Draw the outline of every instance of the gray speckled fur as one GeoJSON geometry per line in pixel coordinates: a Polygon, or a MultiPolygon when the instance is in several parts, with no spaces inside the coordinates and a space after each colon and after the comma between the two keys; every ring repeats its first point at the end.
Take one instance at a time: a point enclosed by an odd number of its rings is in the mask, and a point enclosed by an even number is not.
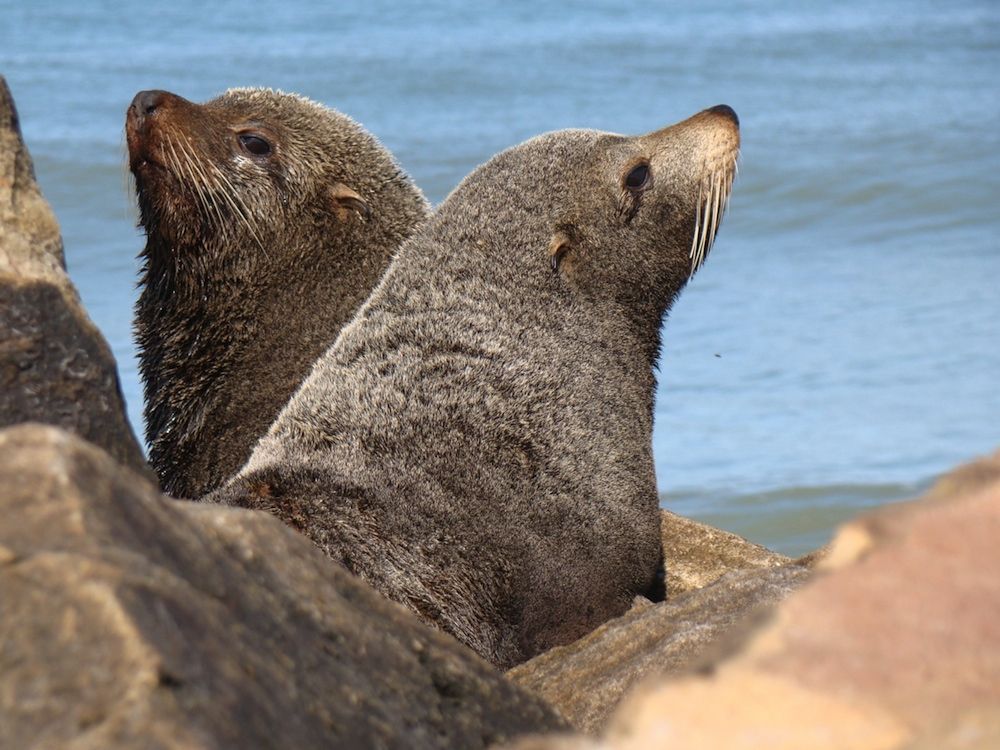
{"type": "Polygon", "coordinates": [[[705,112],[669,129],[638,138],[588,131],[563,131],[542,136],[500,154],[469,176],[400,252],[372,296],[321,359],[237,476],[211,499],[273,511],[386,595],[418,613],[503,668],[549,648],[573,640],[628,608],[634,596],[654,587],[660,565],[660,521],[651,449],[655,365],[662,317],[689,276],[689,258],[698,188],[705,171],[733,162],[738,135],[729,120],[705,112]],[[639,157],[651,160],[654,181],[635,210],[622,181],[639,157]],[[550,242],[557,232],[574,239],[557,272],[550,267],[550,242]]]}

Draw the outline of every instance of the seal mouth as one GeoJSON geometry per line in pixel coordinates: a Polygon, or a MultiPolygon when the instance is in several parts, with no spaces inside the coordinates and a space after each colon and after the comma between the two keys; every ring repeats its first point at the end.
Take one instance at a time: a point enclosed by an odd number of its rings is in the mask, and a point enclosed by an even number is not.
{"type": "Polygon", "coordinates": [[[161,163],[145,153],[141,153],[130,159],[129,167],[132,172],[138,176],[140,172],[146,172],[152,170],[165,171],[166,167],[161,163]]]}
{"type": "Polygon", "coordinates": [[[139,128],[131,117],[126,123],[126,139],[129,159],[128,166],[131,172],[138,177],[143,173],[147,173],[152,169],[160,171],[168,171],[166,166],[161,157],[156,154],[156,139],[152,133],[148,132],[148,127],[144,130],[139,128]]]}
{"type": "Polygon", "coordinates": [[[711,249],[718,232],[722,218],[728,206],[734,180],[738,172],[738,161],[739,152],[737,147],[723,162],[723,167],[714,170],[702,180],[696,205],[695,225],[691,247],[689,252],[690,264],[689,277],[693,277],[704,263],[711,249]]]}

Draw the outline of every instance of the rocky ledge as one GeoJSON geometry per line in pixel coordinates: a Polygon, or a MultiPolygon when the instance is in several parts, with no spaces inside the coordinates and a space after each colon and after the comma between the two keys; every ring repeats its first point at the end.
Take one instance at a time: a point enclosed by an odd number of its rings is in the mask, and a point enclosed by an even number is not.
{"type": "Polygon", "coordinates": [[[167,499],[137,474],[116,464],[106,453],[63,431],[34,424],[0,431],[0,624],[0,748],[321,748],[481,748],[524,733],[557,730],[566,726],[544,702],[513,684],[457,641],[432,630],[330,561],[311,542],[266,514],[167,499]]]}
{"type": "Polygon", "coordinates": [[[640,600],[629,613],[608,623],[573,644],[551,650],[507,672],[511,679],[548,700],[576,729],[592,734],[600,731],[624,695],[637,684],[652,677],[683,674],[718,658],[719,654],[733,650],[755,622],[806,580],[819,554],[795,561],[735,535],[663,510],[661,530],[667,574],[667,601],[655,605],[640,600]]]}
{"type": "Polygon", "coordinates": [[[756,619],[805,581],[809,569],[793,564],[764,569],[750,568],[726,574],[705,588],[693,590],[666,602],[636,607],[626,615],[609,622],[573,644],[553,649],[507,672],[511,679],[549,701],[576,729],[594,734],[602,729],[624,694],[641,681],[651,677],[685,673],[711,661],[718,653],[733,649],[756,619]]]}
{"type": "Polygon", "coordinates": [[[599,744],[584,737],[523,740],[516,750],[622,750],[720,748],[764,750],[814,748],[843,750],[889,748],[1000,748],[1000,546],[1000,453],[947,475],[920,501],[888,507],[849,523],[840,530],[812,580],[781,603],[735,654],[723,655],[702,666],[699,673],[648,683],[628,697],[613,717],[599,744]]]}

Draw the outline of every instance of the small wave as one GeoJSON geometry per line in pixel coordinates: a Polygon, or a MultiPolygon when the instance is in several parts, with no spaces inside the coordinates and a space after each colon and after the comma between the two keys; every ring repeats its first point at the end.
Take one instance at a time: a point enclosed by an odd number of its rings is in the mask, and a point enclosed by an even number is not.
{"type": "Polygon", "coordinates": [[[872,483],[789,486],[756,492],[690,490],[670,491],[660,495],[661,507],[741,536],[791,557],[802,555],[818,548],[829,540],[837,526],[866,510],[883,505],[913,498],[923,493],[934,479],[911,483],[872,483]]]}
{"type": "Polygon", "coordinates": [[[783,487],[753,492],[744,492],[732,490],[708,490],[692,489],[670,490],[660,493],[661,506],[671,508],[680,505],[699,505],[716,506],[721,502],[729,508],[765,506],[786,506],[806,502],[813,506],[844,503],[868,505],[914,497],[924,491],[933,480],[928,479],[911,483],[838,483],[826,485],[807,485],[783,487]]]}

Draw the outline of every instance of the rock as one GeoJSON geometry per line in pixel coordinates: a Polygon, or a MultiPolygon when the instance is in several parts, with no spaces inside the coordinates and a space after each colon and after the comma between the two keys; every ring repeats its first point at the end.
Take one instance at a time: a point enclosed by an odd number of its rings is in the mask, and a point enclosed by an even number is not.
{"type": "Polygon", "coordinates": [[[565,727],[545,703],[516,686],[455,640],[432,630],[327,559],[311,542],[264,513],[170,500],[96,448],[63,431],[35,424],[0,431],[0,622],[0,748],[309,748],[332,747],[425,748],[479,748],[529,731],[540,732],[565,727]]]}
{"type": "MultiPolygon", "coordinates": [[[[600,746],[607,750],[717,748],[859,748],[1000,748],[1000,512],[1000,458],[999,454],[944,477],[924,500],[883,508],[841,528],[812,580],[778,607],[772,620],[751,638],[736,656],[718,662],[710,674],[665,681],[632,694],[616,714],[600,746]]],[[[522,750],[593,748],[590,740],[533,740],[517,745],[522,750]]]]}
{"type": "Polygon", "coordinates": [[[573,644],[546,652],[507,673],[514,681],[548,700],[575,728],[591,734],[599,732],[627,690],[647,677],[681,673],[710,658],[713,653],[735,643],[758,611],[780,601],[806,578],[808,569],[821,556],[820,551],[796,561],[729,533],[664,510],[661,517],[667,576],[667,602],[655,605],[639,596],[629,613],[608,623],[573,644]]]}
{"type": "Polygon", "coordinates": [[[964,465],[955,469],[939,478],[932,487],[928,490],[927,497],[932,500],[937,499],[945,500],[970,494],[1000,482],[1000,450],[992,455],[964,465]]]}
{"type": "Polygon", "coordinates": [[[705,586],[717,580],[725,574],[736,570],[770,568],[787,564],[791,559],[736,535],[678,515],[666,510],[661,510],[661,535],[663,543],[667,578],[667,597],[670,598],[705,586]]]}
{"type": "Polygon", "coordinates": [[[809,568],[817,567],[828,555],[832,544],[828,543],[821,547],[794,560],[795,564],[809,568]]]}
{"type": "Polygon", "coordinates": [[[721,649],[730,648],[761,610],[780,601],[805,580],[810,571],[796,564],[770,568],[739,570],[725,575],[704,588],[689,592],[662,603],[634,608],[624,616],[608,622],[590,634],[570,645],[553,649],[509,671],[508,675],[512,680],[547,700],[568,722],[581,731],[596,734],[604,725],[626,691],[645,678],[680,673],[700,665],[721,649]]]}
{"type": "Polygon", "coordinates": [[[66,273],[59,227],[35,180],[31,159],[22,139],[16,109],[6,81],[0,75],[0,333],[0,428],[32,420],[63,427],[104,448],[120,462],[153,478],[127,419],[115,364],[110,348],[84,311],[75,290],[66,273]]]}

